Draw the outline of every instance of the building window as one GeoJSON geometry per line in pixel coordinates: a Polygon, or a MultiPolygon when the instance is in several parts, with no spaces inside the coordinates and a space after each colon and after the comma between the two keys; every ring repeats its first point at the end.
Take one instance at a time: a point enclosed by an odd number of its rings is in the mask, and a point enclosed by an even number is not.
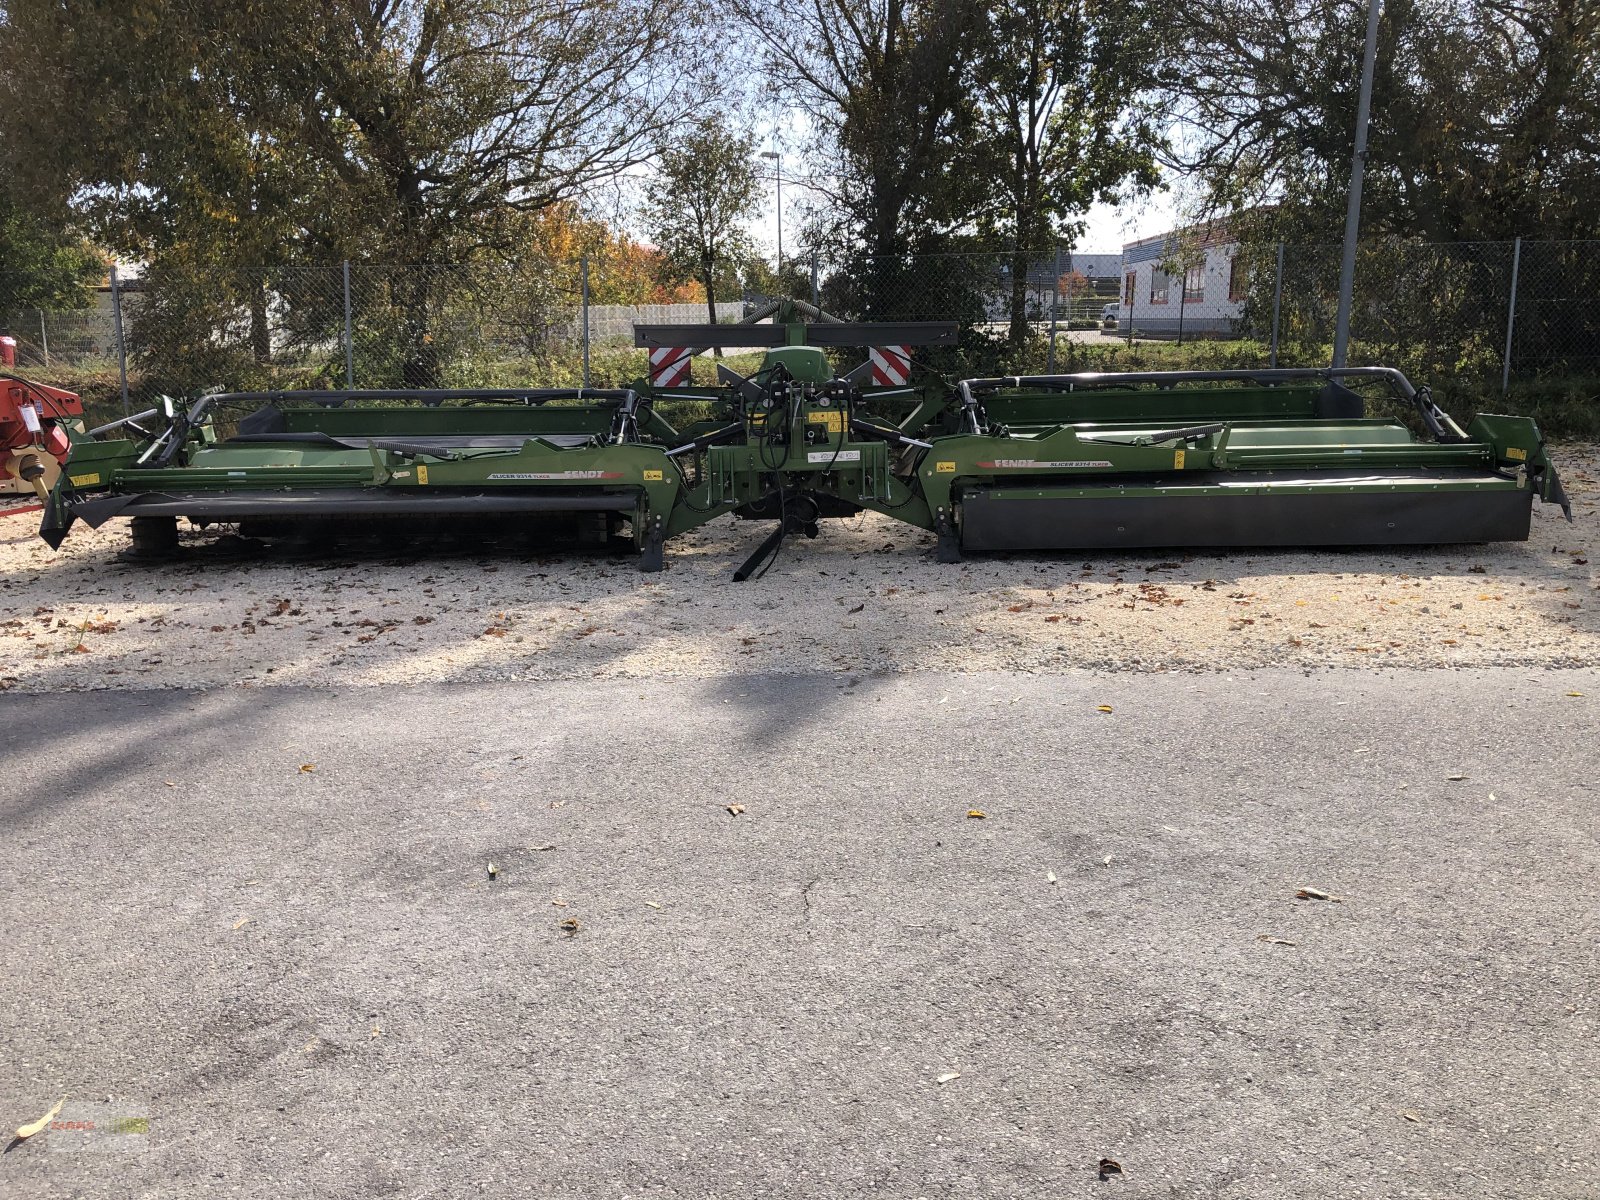
{"type": "Polygon", "coordinates": [[[1128,272],[1125,277],[1125,286],[1123,304],[1131,310],[1134,304],[1137,275],[1136,272],[1128,272]]]}
{"type": "Polygon", "coordinates": [[[1185,272],[1184,285],[1184,299],[1186,303],[1197,303],[1204,300],[1204,282],[1205,268],[1203,263],[1189,267],[1185,272]]]}
{"type": "Polygon", "coordinates": [[[1150,304],[1167,304],[1170,282],[1168,274],[1164,271],[1152,268],[1150,291],[1150,304]]]}
{"type": "Polygon", "coordinates": [[[1235,255],[1230,261],[1229,290],[1229,301],[1241,301],[1247,298],[1248,286],[1248,270],[1244,258],[1240,255],[1235,255]]]}

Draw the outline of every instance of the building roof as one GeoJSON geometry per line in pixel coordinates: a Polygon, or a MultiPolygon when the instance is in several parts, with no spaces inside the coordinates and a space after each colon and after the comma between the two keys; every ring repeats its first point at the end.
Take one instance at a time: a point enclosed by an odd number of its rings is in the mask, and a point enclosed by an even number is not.
{"type": "Polygon", "coordinates": [[[1154,235],[1123,244],[1123,260],[1129,265],[1166,258],[1182,243],[1206,248],[1235,244],[1237,239],[1233,236],[1230,223],[1225,219],[1216,219],[1154,235]]]}

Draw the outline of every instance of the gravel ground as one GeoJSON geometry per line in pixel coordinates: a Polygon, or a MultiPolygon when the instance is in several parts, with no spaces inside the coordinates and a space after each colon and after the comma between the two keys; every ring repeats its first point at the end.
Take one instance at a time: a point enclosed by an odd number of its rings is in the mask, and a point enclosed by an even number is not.
{"type": "Polygon", "coordinates": [[[0,687],[28,690],[282,684],[381,685],[422,681],[726,675],[757,672],[950,670],[1049,673],[1081,668],[1212,670],[1267,666],[1583,666],[1600,653],[1594,515],[1600,504],[1600,447],[1566,445],[1557,454],[1578,520],[1569,526],[1554,507],[1537,507],[1528,543],[1364,551],[995,555],[952,566],[933,561],[931,536],[875,515],[826,523],[818,541],[794,540],[763,580],[734,585],[730,576],[767,527],[725,519],[669,544],[667,572],[643,576],[625,561],[576,553],[288,562],[207,558],[156,567],[119,564],[126,524],[75,530],[59,554],[34,537],[36,515],[0,518],[0,687]]]}

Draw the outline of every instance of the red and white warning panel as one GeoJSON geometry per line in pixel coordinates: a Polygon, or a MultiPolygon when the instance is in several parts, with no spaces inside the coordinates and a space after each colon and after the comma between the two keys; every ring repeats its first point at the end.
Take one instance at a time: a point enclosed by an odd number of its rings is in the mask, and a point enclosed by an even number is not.
{"type": "Polygon", "coordinates": [[[652,347],[649,353],[649,375],[652,386],[664,388],[690,385],[693,349],[688,347],[652,347]]]}
{"type": "Polygon", "coordinates": [[[910,373],[910,348],[907,344],[869,347],[872,370],[872,386],[903,386],[908,382],[910,373]]]}

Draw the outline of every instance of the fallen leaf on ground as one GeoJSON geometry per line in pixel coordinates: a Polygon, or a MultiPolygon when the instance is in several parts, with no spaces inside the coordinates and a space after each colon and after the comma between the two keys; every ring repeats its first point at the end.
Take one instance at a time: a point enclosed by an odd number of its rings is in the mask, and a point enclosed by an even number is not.
{"type": "Polygon", "coordinates": [[[552,906],[565,908],[568,907],[568,902],[563,899],[556,898],[551,901],[552,906]]]}
{"type": "Polygon", "coordinates": [[[1098,1172],[1103,1179],[1113,1175],[1119,1175],[1123,1173],[1123,1168],[1118,1161],[1108,1158],[1102,1158],[1098,1165],[1098,1172]]]}
{"type": "Polygon", "coordinates": [[[1325,901],[1335,903],[1343,903],[1344,897],[1333,895],[1316,888],[1306,887],[1298,890],[1295,894],[1295,899],[1325,901]]]}
{"type": "Polygon", "coordinates": [[[44,1116],[35,1121],[17,1128],[14,1136],[21,1141],[33,1136],[45,1129],[59,1113],[67,1097],[63,1096],[44,1116]]]}
{"type": "Polygon", "coordinates": [[[847,610],[847,615],[851,615],[862,612],[864,610],[865,606],[864,602],[854,607],[847,610]]]}
{"type": "Polygon", "coordinates": [[[1420,1115],[1413,1111],[1409,1110],[1405,1110],[1400,1115],[1407,1121],[1415,1123],[1420,1123],[1421,1119],[1420,1115]]]}
{"type": "Polygon", "coordinates": [[[1057,878],[1053,871],[1047,871],[1047,882],[1053,885],[1057,883],[1057,878]]]}
{"type": "Polygon", "coordinates": [[[245,917],[234,923],[232,927],[234,931],[241,929],[245,924],[249,923],[250,919],[251,918],[245,917]]]}
{"type": "Polygon", "coordinates": [[[569,936],[575,935],[581,929],[580,922],[575,918],[569,918],[560,922],[558,927],[569,936]]]}
{"type": "Polygon", "coordinates": [[[498,870],[497,865],[491,862],[487,864],[487,875],[490,880],[494,880],[498,874],[498,870]]]}
{"type": "Polygon", "coordinates": [[[1465,781],[1469,777],[1465,774],[1458,773],[1447,776],[1447,781],[1465,781]]]}
{"type": "Polygon", "coordinates": [[[735,816],[742,814],[745,810],[745,806],[738,804],[731,804],[726,806],[726,811],[735,816]]]}
{"type": "Polygon", "coordinates": [[[1566,695],[1573,698],[1583,698],[1584,693],[1577,691],[1569,691],[1566,695]]]}
{"type": "Polygon", "coordinates": [[[1114,711],[1112,706],[1108,705],[1097,705],[1097,711],[1104,713],[1111,713],[1114,711]]]}
{"type": "Polygon", "coordinates": [[[299,773],[310,773],[316,770],[315,764],[311,763],[303,763],[299,768],[299,773]]]}
{"type": "Polygon", "coordinates": [[[653,909],[659,910],[663,907],[661,903],[653,901],[645,901],[645,905],[653,909]]]}
{"type": "Polygon", "coordinates": [[[1103,866],[1109,866],[1113,860],[1113,855],[1109,854],[1103,858],[1102,863],[1103,866]]]}
{"type": "Polygon", "coordinates": [[[540,845],[533,845],[526,848],[532,852],[543,852],[552,851],[556,848],[555,844],[544,844],[540,845]]]}
{"type": "Polygon", "coordinates": [[[957,1071],[953,1071],[944,1073],[937,1077],[937,1083],[944,1084],[951,1082],[959,1078],[961,1073],[957,1071]]]}
{"type": "Polygon", "coordinates": [[[372,1027],[369,1036],[369,1040],[378,1038],[382,1036],[382,1031],[380,1026],[375,1023],[372,1027]]]}
{"type": "Polygon", "coordinates": [[[1297,945],[1296,942],[1277,937],[1270,935],[1263,934],[1258,936],[1258,941],[1273,945],[1287,946],[1292,947],[1297,945]]]}
{"type": "Polygon", "coordinates": [[[985,819],[987,815],[985,811],[980,809],[968,809],[966,815],[967,819],[985,819]]]}

